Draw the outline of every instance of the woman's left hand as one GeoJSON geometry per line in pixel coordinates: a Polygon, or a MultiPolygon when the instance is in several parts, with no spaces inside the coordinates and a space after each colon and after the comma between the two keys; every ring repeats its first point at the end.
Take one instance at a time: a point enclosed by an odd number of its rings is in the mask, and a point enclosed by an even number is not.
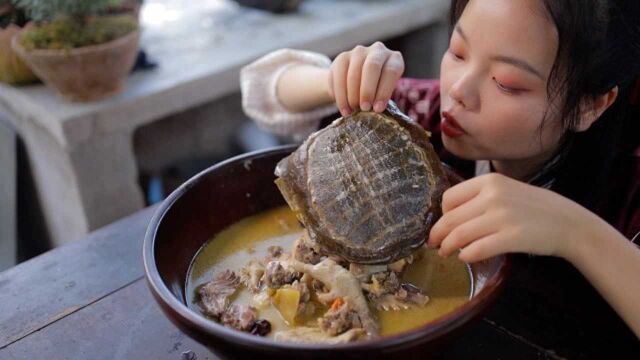
{"type": "Polygon", "coordinates": [[[492,173],[474,178],[453,186],[444,193],[442,203],[443,215],[431,230],[428,245],[432,247],[440,247],[439,252],[440,256],[448,256],[460,249],[459,258],[466,262],[476,262],[503,253],[518,252],[557,256],[568,258],[573,250],[575,241],[584,234],[595,215],[576,203],[549,190],[529,185],[496,173],[492,173]]]}

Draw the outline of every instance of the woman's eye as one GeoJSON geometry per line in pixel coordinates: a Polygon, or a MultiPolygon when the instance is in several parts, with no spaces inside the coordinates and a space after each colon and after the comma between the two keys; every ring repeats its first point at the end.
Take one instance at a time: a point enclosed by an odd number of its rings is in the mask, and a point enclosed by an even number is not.
{"type": "Polygon", "coordinates": [[[493,79],[497,86],[499,90],[500,90],[508,94],[517,94],[522,92],[523,90],[521,89],[509,87],[502,84],[494,77],[493,78],[493,79]]]}
{"type": "Polygon", "coordinates": [[[451,50],[449,50],[449,53],[457,60],[464,60],[464,57],[458,53],[455,52],[451,50]]]}

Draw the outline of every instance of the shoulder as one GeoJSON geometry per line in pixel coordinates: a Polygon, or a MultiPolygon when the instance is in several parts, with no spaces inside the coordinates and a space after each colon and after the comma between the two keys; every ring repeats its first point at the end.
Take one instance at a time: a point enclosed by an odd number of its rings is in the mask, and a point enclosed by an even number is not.
{"type": "Polygon", "coordinates": [[[627,221],[627,235],[640,245],[640,145],[635,150],[631,157],[630,164],[631,169],[630,174],[632,177],[631,185],[628,190],[629,204],[629,217],[627,221]]]}
{"type": "Polygon", "coordinates": [[[438,80],[429,79],[402,78],[397,83],[392,98],[402,111],[429,130],[428,124],[433,122],[434,117],[439,117],[440,91],[440,84],[438,80]]]}
{"type": "Polygon", "coordinates": [[[398,108],[418,123],[427,130],[433,133],[439,133],[440,111],[440,80],[430,79],[401,78],[397,83],[394,91],[392,95],[392,100],[396,102],[398,108]]]}
{"type": "Polygon", "coordinates": [[[600,209],[604,218],[626,236],[630,239],[635,238],[635,242],[640,245],[640,209],[640,145],[635,150],[621,158],[615,168],[617,170],[611,175],[611,179],[607,186],[610,190],[605,198],[601,203],[600,209]]]}

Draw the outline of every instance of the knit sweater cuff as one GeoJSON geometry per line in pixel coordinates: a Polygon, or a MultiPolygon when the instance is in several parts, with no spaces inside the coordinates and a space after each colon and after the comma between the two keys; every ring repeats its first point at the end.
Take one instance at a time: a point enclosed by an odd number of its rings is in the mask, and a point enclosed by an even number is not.
{"type": "Polygon", "coordinates": [[[280,102],[277,96],[277,83],[280,76],[288,69],[293,66],[304,65],[312,65],[325,68],[330,66],[331,60],[324,55],[307,51],[287,49],[282,49],[269,53],[241,69],[240,77],[243,110],[250,117],[261,127],[273,133],[281,135],[290,135],[298,138],[302,138],[317,130],[321,119],[337,111],[336,106],[332,104],[303,112],[293,112],[285,108],[280,102]]]}

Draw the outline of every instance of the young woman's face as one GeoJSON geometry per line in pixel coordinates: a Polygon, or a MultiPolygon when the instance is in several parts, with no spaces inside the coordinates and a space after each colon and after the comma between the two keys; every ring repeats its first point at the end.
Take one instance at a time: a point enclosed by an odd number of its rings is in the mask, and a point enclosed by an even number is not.
{"type": "Polygon", "coordinates": [[[556,56],[558,41],[556,28],[546,16],[539,0],[470,0],[452,34],[449,47],[441,62],[441,110],[443,114],[443,141],[446,148],[457,156],[468,159],[485,159],[503,161],[537,163],[545,161],[557,147],[563,130],[557,114],[555,101],[550,104],[547,95],[547,82],[556,56]],[[546,121],[540,134],[540,127],[544,117],[546,121]]]}

